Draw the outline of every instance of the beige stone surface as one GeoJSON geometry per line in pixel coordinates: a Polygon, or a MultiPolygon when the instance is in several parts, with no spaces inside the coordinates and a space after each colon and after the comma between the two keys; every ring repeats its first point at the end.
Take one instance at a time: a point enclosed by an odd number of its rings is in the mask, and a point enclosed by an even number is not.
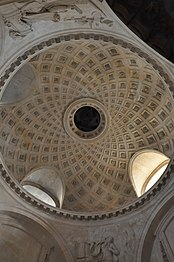
{"type": "Polygon", "coordinates": [[[128,166],[132,154],[144,148],[155,149],[164,153],[171,159],[173,154],[173,71],[173,65],[167,61],[140,40],[124,26],[108,7],[105,1],[94,0],[83,3],[76,1],[76,9],[71,9],[70,2],[62,13],[62,8],[57,8],[56,21],[53,13],[45,14],[40,11],[24,23],[21,19],[25,8],[21,4],[0,6],[0,56],[0,95],[3,96],[5,88],[12,84],[16,73],[25,65],[32,65],[37,76],[37,83],[32,94],[18,103],[11,105],[0,106],[0,148],[4,161],[0,166],[0,261],[5,262],[17,261],[28,262],[40,261],[49,262],[116,262],[173,262],[173,161],[156,186],[137,200],[129,179],[128,166]],[[89,143],[87,139],[83,141],[68,134],[63,121],[66,110],[75,101],[84,98],[91,98],[101,103],[109,116],[109,127],[102,137],[94,133],[94,141],[89,143]],[[33,198],[22,189],[20,182],[34,167],[53,165],[59,170],[66,187],[64,209],[52,208],[33,198]]]}
{"type": "Polygon", "coordinates": [[[173,108],[172,97],[167,85],[161,76],[152,66],[130,51],[119,46],[94,40],[79,40],[60,44],[56,47],[48,50],[33,58],[30,62],[35,69],[38,80],[33,95],[12,107],[3,106],[1,112],[1,149],[4,160],[14,177],[20,182],[32,169],[42,165],[48,166],[52,165],[57,168],[66,185],[66,193],[63,207],[68,210],[85,211],[96,211],[113,209],[131,201],[135,196],[129,177],[128,165],[131,156],[139,150],[146,148],[150,148],[158,150],[170,157],[173,151],[173,108]],[[110,120],[106,134],[100,139],[96,137],[93,143],[88,143],[88,139],[82,141],[71,137],[66,131],[62,120],[66,110],[71,103],[84,98],[92,98],[100,102],[108,113],[110,120]]]}

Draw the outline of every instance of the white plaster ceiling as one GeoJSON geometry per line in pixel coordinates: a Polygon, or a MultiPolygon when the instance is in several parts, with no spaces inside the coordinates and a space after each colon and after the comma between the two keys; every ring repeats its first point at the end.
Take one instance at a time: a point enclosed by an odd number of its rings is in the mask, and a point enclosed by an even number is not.
{"type": "Polygon", "coordinates": [[[38,78],[37,83],[32,95],[16,105],[1,107],[0,146],[5,161],[14,177],[20,182],[32,169],[41,166],[54,166],[59,170],[59,174],[64,180],[66,186],[64,203],[63,208],[78,211],[88,211],[111,210],[130,202],[136,198],[135,193],[129,179],[128,168],[129,161],[132,155],[139,150],[146,148],[150,148],[158,150],[170,157],[172,155],[173,147],[174,124],[173,119],[174,107],[172,98],[167,85],[157,71],[142,58],[128,50],[110,43],[105,43],[101,40],[71,40],[44,51],[30,61],[38,78]],[[63,122],[64,114],[69,105],[75,101],[84,98],[91,98],[102,103],[110,118],[109,127],[104,135],[100,139],[96,139],[91,143],[70,136],[65,130],[63,122]]]}

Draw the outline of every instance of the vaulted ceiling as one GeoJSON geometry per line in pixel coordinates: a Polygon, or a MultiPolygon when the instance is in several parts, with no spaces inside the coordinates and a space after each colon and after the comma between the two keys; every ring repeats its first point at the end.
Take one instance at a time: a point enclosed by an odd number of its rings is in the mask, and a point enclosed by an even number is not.
{"type": "MultiPolygon", "coordinates": [[[[128,166],[131,156],[139,150],[146,148],[156,149],[171,157],[173,150],[173,142],[174,126],[173,117],[174,107],[172,97],[167,84],[157,70],[144,59],[122,46],[100,40],[86,40],[72,40],[58,44],[56,47],[45,50],[27,63],[35,75],[35,81],[31,83],[31,91],[22,96],[23,100],[15,104],[1,105],[0,145],[4,159],[10,171],[19,183],[32,169],[41,166],[55,166],[66,184],[66,190],[63,208],[78,211],[105,211],[114,209],[128,203],[137,197],[130,182],[128,166]],[[103,129],[98,132],[91,132],[89,136],[84,136],[73,128],[73,110],[87,105],[91,105],[104,115],[103,120],[103,129]],[[68,130],[67,125],[73,129],[68,130]]],[[[19,83],[19,89],[21,86],[21,96],[25,85],[29,86],[27,81],[19,83]]],[[[17,74],[12,78],[11,83],[17,78],[17,74]]]]}

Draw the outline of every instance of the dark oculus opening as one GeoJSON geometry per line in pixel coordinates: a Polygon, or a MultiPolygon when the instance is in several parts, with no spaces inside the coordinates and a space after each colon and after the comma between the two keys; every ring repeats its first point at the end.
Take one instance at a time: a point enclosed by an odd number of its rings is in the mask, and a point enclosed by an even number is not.
{"type": "Polygon", "coordinates": [[[94,108],[90,106],[86,106],[79,108],[76,112],[74,116],[74,122],[77,128],[80,130],[85,132],[89,132],[94,130],[99,126],[100,122],[100,115],[98,111],[94,108]]]}

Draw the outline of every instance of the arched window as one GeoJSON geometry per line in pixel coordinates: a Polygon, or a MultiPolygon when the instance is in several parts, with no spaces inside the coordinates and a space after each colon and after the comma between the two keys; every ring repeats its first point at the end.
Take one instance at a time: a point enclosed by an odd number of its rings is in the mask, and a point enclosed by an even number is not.
{"type": "Polygon", "coordinates": [[[23,185],[23,187],[25,190],[36,198],[49,205],[56,207],[56,204],[52,197],[42,189],[41,189],[34,185],[29,185],[25,184],[27,185],[23,185]]]}
{"type": "Polygon", "coordinates": [[[129,172],[131,181],[135,191],[138,197],[142,195],[152,187],[158,180],[164,172],[166,169],[170,160],[169,158],[162,153],[155,150],[143,150],[134,154],[130,161],[129,166],[129,172]]]}
{"type": "Polygon", "coordinates": [[[65,192],[65,186],[61,177],[56,169],[52,167],[48,167],[44,166],[33,170],[21,181],[21,184],[26,191],[33,196],[43,202],[52,206],[62,208],[65,192]]]}

